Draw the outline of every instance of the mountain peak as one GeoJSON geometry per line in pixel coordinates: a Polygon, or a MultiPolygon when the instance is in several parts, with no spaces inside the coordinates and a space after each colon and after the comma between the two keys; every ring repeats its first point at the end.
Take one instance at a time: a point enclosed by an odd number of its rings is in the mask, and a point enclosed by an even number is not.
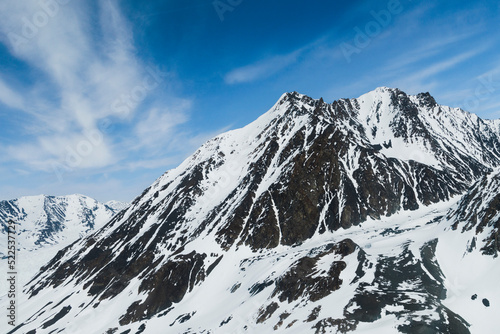
{"type": "Polygon", "coordinates": [[[407,94],[398,88],[394,88],[385,86],[381,86],[369,92],[362,95],[370,95],[376,97],[380,97],[385,95],[388,96],[396,97],[401,96],[408,96],[407,94]]]}
{"type": "Polygon", "coordinates": [[[438,106],[438,105],[434,98],[429,92],[424,92],[426,93],[420,93],[416,95],[417,100],[420,102],[420,106],[425,107],[430,109],[435,107],[438,106]]]}
{"type": "Polygon", "coordinates": [[[372,99],[377,99],[381,100],[385,98],[389,98],[394,101],[394,100],[401,99],[406,100],[413,97],[416,101],[420,101],[422,106],[430,108],[434,107],[438,105],[433,96],[428,92],[424,92],[413,95],[408,94],[398,88],[394,88],[383,86],[381,86],[359,97],[361,98],[365,96],[371,96],[372,99]]]}
{"type": "Polygon", "coordinates": [[[397,93],[402,92],[399,88],[395,88],[384,86],[379,86],[381,87],[377,87],[373,92],[382,93],[397,93]]]}
{"type": "Polygon", "coordinates": [[[280,105],[286,102],[294,103],[298,103],[300,102],[308,104],[316,100],[306,95],[294,91],[292,92],[288,92],[282,95],[278,102],[280,105]]]}

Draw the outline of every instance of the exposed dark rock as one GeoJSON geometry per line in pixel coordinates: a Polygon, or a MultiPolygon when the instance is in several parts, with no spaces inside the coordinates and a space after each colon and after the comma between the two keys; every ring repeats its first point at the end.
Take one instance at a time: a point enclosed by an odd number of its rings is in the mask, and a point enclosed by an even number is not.
{"type": "Polygon", "coordinates": [[[71,309],[71,306],[65,306],[53,317],[49,320],[42,324],[42,328],[44,329],[49,327],[51,326],[68,314],[71,309]]]}
{"type": "Polygon", "coordinates": [[[183,314],[181,315],[176,318],[173,323],[170,324],[170,327],[175,326],[173,325],[177,322],[180,323],[184,323],[191,319],[194,315],[197,312],[191,312],[193,313],[183,314]]]}
{"type": "Polygon", "coordinates": [[[120,324],[122,325],[141,320],[148,319],[152,316],[168,308],[174,303],[180,302],[186,293],[192,290],[196,284],[204,278],[203,261],[207,255],[193,252],[187,255],[179,255],[166,263],[155,272],[144,278],[139,288],[139,292],[147,292],[148,296],[143,302],[138,301],[134,303],[128,308],[127,313],[120,318],[120,324]]]}
{"type": "Polygon", "coordinates": [[[308,317],[306,321],[309,322],[315,321],[318,317],[319,313],[321,310],[322,306],[318,306],[314,308],[311,313],[308,317]]]}
{"type": "Polygon", "coordinates": [[[431,93],[427,92],[425,93],[421,93],[417,95],[417,97],[420,106],[425,107],[429,109],[433,108],[437,106],[437,102],[435,100],[430,94],[431,93]]]}
{"type": "Polygon", "coordinates": [[[257,294],[264,290],[267,287],[273,285],[274,281],[270,280],[268,280],[260,283],[256,283],[249,288],[249,292],[252,296],[257,294]]]}
{"type": "Polygon", "coordinates": [[[318,275],[318,271],[315,264],[323,257],[333,253],[344,257],[354,252],[356,248],[355,244],[348,239],[333,245],[327,250],[313,257],[306,256],[298,260],[284,275],[277,279],[272,296],[278,296],[279,300],[291,302],[297,300],[298,298],[307,296],[309,300],[313,302],[322,299],[341,287],[342,281],[339,276],[346,266],[345,262],[341,261],[333,261],[326,275],[318,275]]]}
{"type": "Polygon", "coordinates": [[[275,302],[273,302],[266,307],[259,310],[259,313],[256,322],[258,323],[262,323],[269,319],[279,307],[279,305],[275,302]]]}
{"type": "Polygon", "coordinates": [[[407,324],[398,326],[398,330],[404,333],[469,333],[467,322],[440,303],[446,296],[446,291],[443,284],[444,278],[436,259],[435,254],[437,240],[432,240],[423,246],[420,251],[421,261],[416,258],[406,246],[398,257],[380,258],[376,265],[375,280],[369,285],[360,284],[354,297],[344,309],[345,319],[355,322],[373,322],[380,319],[386,306],[391,305],[402,305],[405,309],[396,313],[397,319],[406,319],[407,324]],[[427,310],[440,316],[439,321],[424,317],[423,319],[413,316],[414,312],[427,310]],[[418,293],[419,299],[424,298],[425,302],[418,302],[413,296],[418,293]],[[403,285],[412,286],[402,290],[403,285]]]}
{"type": "Polygon", "coordinates": [[[283,324],[285,319],[286,320],[291,314],[286,312],[282,314],[281,314],[279,318],[281,318],[280,319],[276,325],[274,326],[274,330],[278,330],[283,324]]]}
{"type": "Polygon", "coordinates": [[[234,284],[230,291],[232,293],[236,292],[241,286],[241,283],[237,283],[235,284],[234,284]]]}
{"type": "Polygon", "coordinates": [[[140,333],[144,332],[145,328],[146,330],[146,325],[144,324],[142,324],[139,328],[137,332],[136,333],[136,334],[140,334],[140,333]]]}
{"type": "Polygon", "coordinates": [[[357,322],[350,321],[345,319],[339,319],[328,318],[320,320],[315,326],[311,327],[317,330],[315,332],[316,334],[339,333],[347,333],[353,331],[357,328],[357,322]]]}
{"type": "Polygon", "coordinates": [[[231,316],[229,317],[225,320],[220,323],[219,327],[221,327],[227,324],[231,321],[233,317],[231,316]]]}
{"type": "Polygon", "coordinates": [[[207,268],[206,273],[207,276],[210,275],[210,274],[215,267],[219,264],[223,257],[223,255],[222,255],[216,259],[217,260],[213,262],[215,263],[213,263],[207,268]]]}

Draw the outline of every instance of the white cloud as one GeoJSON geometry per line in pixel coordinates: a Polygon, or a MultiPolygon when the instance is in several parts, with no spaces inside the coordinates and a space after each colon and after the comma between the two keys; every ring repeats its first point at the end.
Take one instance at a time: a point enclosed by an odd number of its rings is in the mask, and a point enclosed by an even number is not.
{"type": "Polygon", "coordinates": [[[12,89],[6,85],[4,81],[0,79],[0,102],[12,108],[19,109],[23,109],[25,108],[23,100],[20,94],[19,94],[12,89]]]}
{"type": "MultiPolygon", "coordinates": [[[[68,157],[77,151],[79,157],[71,168],[75,170],[83,168],[96,168],[106,166],[125,158],[127,147],[98,131],[98,125],[101,120],[111,118],[117,121],[130,122],[147,99],[154,99],[156,91],[167,78],[168,74],[141,62],[134,47],[133,35],[115,0],[100,0],[95,8],[87,2],[73,1],[2,0],[0,6],[0,38],[13,55],[41,75],[26,92],[24,100],[6,82],[0,81],[0,101],[10,107],[20,109],[28,115],[25,130],[30,132],[36,139],[0,149],[8,153],[2,160],[17,160],[34,169],[48,170],[50,165],[59,164],[68,167],[68,157]],[[89,133],[100,133],[103,138],[93,142],[89,140],[89,133]]],[[[139,124],[134,134],[138,137],[137,142],[143,147],[156,142],[152,139],[175,131],[175,126],[187,120],[182,110],[174,114],[150,113],[147,119],[139,124]],[[148,128],[152,130],[149,137],[145,134],[148,128]]]]}
{"type": "Polygon", "coordinates": [[[466,61],[484,52],[488,47],[482,47],[445,58],[439,61],[426,63],[425,66],[419,65],[415,65],[417,70],[411,70],[407,69],[399,73],[386,73],[389,82],[389,86],[402,88],[409,93],[416,93],[424,91],[432,91],[437,95],[439,91],[443,92],[443,82],[447,78],[442,76],[442,73],[453,68],[466,61]]]}
{"type": "Polygon", "coordinates": [[[245,66],[233,70],[225,76],[225,83],[232,84],[245,83],[259,80],[270,76],[280,71],[296,62],[299,56],[302,52],[302,49],[285,55],[279,55],[245,66]]]}
{"type": "Polygon", "coordinates": [[[448,59],[432,64],[429,66],[420,70],[420,71],[409,77],[405,80],[412,81],[419,81],[430,77],[436,75],[457,65],[462,62],[467,60],[480,53],[480,50],[471,50],[473,51],[468,51],[461,54],[456,55],[448,59]]]}
{"type": "Polygon", "coordinates": [[[391,63],[384,67],[386,71],[405,69],[412,65],[433,57],[439,53],[446,52],[449,47],[455,43],[459,43],[480,33],[480,30],[476,29],[472,29],[468,31],[460,34],[458,34],[439,36],[433,39],[431,38],[425,40],[425,43],[419,45],[414,49],[412,49],[398,57],[391,59],[391,63]]]}
{"type": "Polygon", "coordinates": [[[154,108],[150,110],[146,118],[136,124],[135,131],[137,143],[132,147],[136,149],[147,147],[151,148],[155,147],[159,147],[164,148],[168,146],[168,143],[172,141],[172,138],[175,133],[175,128],[179,125],[185,123],[188,119],[186,115],[186,110],[190,108],[191,103],[188,101],[182,101],[177,108],[170,110],[161,110],[157,108],[154,108]]]}

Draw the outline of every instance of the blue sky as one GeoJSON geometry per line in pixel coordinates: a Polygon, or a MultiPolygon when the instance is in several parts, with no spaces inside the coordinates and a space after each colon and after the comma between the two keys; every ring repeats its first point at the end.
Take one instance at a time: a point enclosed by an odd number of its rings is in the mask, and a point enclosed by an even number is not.
{"type": "Polygon", "coordinates": [[[244,126],[269,109],[284,92],[295,91],[328,101],[346,97],[357,97],[380,86],[397,87],[411,94],[429,91],[439,103],[465,109],[486,118],[500,118],[500,7],[497,1],[412,1],[408,0],[336,2],[332,1],[256,0],[178,0],[149,1],[127,0],[3,0],[0,4],[0,199],[39,194],[59,195],[81,193],[103,201],[112,199],[130,201],[165,171],[176,166],[206,140],[223,131],[244,126]]]}

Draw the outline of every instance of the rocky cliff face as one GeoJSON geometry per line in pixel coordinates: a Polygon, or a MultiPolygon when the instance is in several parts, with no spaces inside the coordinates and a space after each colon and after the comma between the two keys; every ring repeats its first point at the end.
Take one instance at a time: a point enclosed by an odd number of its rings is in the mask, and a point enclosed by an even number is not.
{"type": "MultiPolygon", "coordinates": [[[[26,289],[33,315],[16,332],[43,328],[76,332],[154,332],[168,325],[172,332],[199,333],[274,331],[313,333],[363,331],[368,323],[384,323],[384,319],[396,319],[390,324],[403,333],[469,333],[470,323],[447,304],[449,282],[440,262],[440,238],[453,223],[444,218],[446,211],[476,182],[500,165],[499,134],[494,122],[482,120],[464,111],[441,106],[428,94],[410,96],[396,89],[380,88],[357,99],[343,99],[330,104],[295,93],[284,94],[272,109],[247,127],[220,135],[208,142],[177,168],[167,172],[101,229],[57,254],[26,289]],[[68,328],[68,322],[76,323],[97,312],[108,316],[92,324],[68,328]],[[55,291],[50,298],[55,306],[47,304],[47,291],[55,291]]],[[[491,225],[492,214],[485,213],[487,222],[478,226],[491,225]]],[[[497,246],[491,236],[485,247],[497,246]]],[[[468,219],[464,213],[449,214],[468,219]]]]}

